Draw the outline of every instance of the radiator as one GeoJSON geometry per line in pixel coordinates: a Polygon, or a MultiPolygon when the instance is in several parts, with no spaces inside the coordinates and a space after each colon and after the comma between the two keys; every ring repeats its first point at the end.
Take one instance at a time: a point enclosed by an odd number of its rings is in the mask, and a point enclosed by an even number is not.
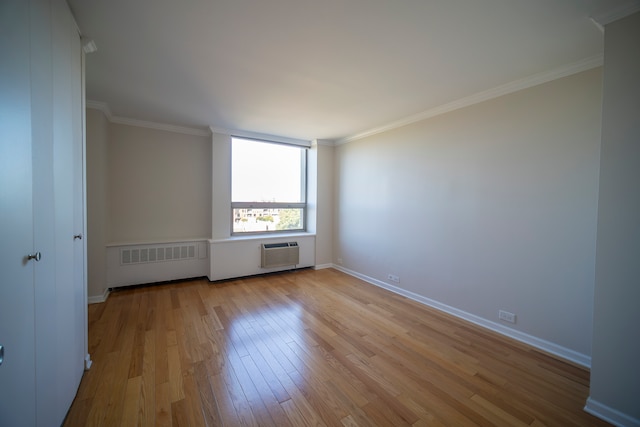
{"type": "Polygon", "coordinates": [[[288,242],[284,243],[269,243],[261,245],[261,267],[266,268],[299,264],[299,248],[297,242],[288,242]]]}
{"type": "Polygon", "coordinates": [[[106,274],[107,278],[107,286],[113,288],[117,287],[184,279],[192,277],[200,277],[206,275],[209,268],[210,260],[208,252],[208,240],[204,239],[193,240],[151,243],[129,244],[115,244],[107,246],[106,274]]]}
{"type": "MultiPolygon", "coordinates": [[[[163,245],[146,246],[138,248],[124,248],[120,250],[120,265],[160,262],[189,259],[196,259],[196,247],[195,243],[185,243],[183,244],[173,244],[165,246],[163,245]]],[[[203,247],[200,254],[199,258],[206,257],[206,247],[203,247]]]]}

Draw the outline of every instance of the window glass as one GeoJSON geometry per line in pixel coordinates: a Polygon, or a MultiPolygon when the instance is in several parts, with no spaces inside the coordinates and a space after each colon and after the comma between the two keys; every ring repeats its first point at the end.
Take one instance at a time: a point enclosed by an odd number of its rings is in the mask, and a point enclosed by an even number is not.
{"type": "Polygon", "coordinates": [[[293,202],[304,202],[305,190],[303,176],[305,149],[299,147],[233,138],[232,143],[232,202],[276,202],[280,203],[293,202]]]}
{"type": "Polygon", "coordinates": [[[306,190],[306,149],[301,147],[236,138],[232,138],[232,233],[257,233],[299,230],[305,230],[306,190]]]}

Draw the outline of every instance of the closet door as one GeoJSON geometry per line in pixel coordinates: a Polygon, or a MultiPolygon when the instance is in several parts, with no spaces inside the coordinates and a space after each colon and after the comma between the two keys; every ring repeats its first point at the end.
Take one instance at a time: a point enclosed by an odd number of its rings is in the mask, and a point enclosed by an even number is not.
{"type": "Polygon", "coordinates": [[[34,271],[35,259],[28,260],[27,256],[36,252],[33,239],[31,113],[29,6],[28,2],[2,0],[0,4],[0,114],[0,344],[4,353],[0,371],[0,425],[7,426],[20,425],[29,426],[35,424],[35,378],[34,271]]]}
{"type": "Polygon", "coordinates": [[[0,426],[60,426],[77,392],[84,366],[85,336],[84,241],[74,237],[82,233],[84,212],[83,181],[83,150],[82,71],[80,38],[72,16],[64,0],[1,0],[0,5],[0,34],[1,60],[0,136],[2,144],[0,154],[0,225],[2,229],[0,240],[0,340],[5,356],[0,368],[0,426]]]}
{"type": "MultiPolygon", "coordinates": [[[[57,398],[55,418],[61,424],[76,394],[84,368],[84,303],[83,263],[78,254],[82,247],[82,224],[78,224],[77,218],[83,209],[82,188],[82,158],[79,152],[82,148],[81,93],[81,54],[80,37],[72,16],[64,0],[53,0],[57,5],[52,8],[53,74],[53,178],[55,229],[55,281],[56,317],[57,321],[55,334],[57,354],[55,368],[57,389],[50,395],[57,398]]],[[[36,321],[36,330],[49,326],[36,321]]]]}
{"type": "Polygon", "coordinates": [[[32,69],[49,71],[32,76],[32,107],[33,131],[34,168],[33,177],[34,228],[36,245],[42,250],[42,260],[35,273],[36,395],[36,413],[37,425],[61,425],[77,391],[84,368],[84,292],[82,279],[83,265],[82,253],[78,256],[77,248],[83,245],[77,235],[82,234],[82,229],[77,230],[77,211],[83,211],[83,199],[76,194],[82,189],[82,157],[78,153],[82,148],[81,50],[79,33],[65,0],[32,0],[31,10],[37,26],[32,22],[32,38],[36,40],[32,45],[32,69]]]}

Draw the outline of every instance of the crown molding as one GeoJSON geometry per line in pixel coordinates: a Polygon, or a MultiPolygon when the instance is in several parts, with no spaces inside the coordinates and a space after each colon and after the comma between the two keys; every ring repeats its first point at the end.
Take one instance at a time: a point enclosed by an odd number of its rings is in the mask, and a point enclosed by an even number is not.
{"type": "Polygon", "coordinates": [[[493,88],[422,112],[382,126],[350,136],[336,140],[334,145],[340,145],[401,127],[476,104],[545,83],[584,71],[603,65],[603,54],[598,54],[570,64],[548,71],[540,73],[493,88]]]}
{"type": "Polygon", "coordinates": [[[181,126],[161,123],[141,120],[122,117],[114,116],[110,121],[113,123],[140,127],[183,134],[197,136],[212,136],[208,128],[198,128],[181,126]]]}
{"type": "Polygon", "coordinates": [[[311,147],[312,143],[310,140],[305,140],[261,133],[241,130],[227,129],[223,128],[211,127],[208,129],[213,133],[232,136],[242,138],[252,139],[279,143],[307,147],[311,147]]]}
{"type": "Polygon", "coordinates": [[[618,20],[626,17],[636,12],[640,11],[640,0],[630,0],[614,8],[606,10],[604,10],[594,14],[590,17],[598,26],[603,28],[606,25],[618,20]]]}
{"type": "Polygon", "coordinates": [[[597,20],[592,17],[589,18],[593,25],[604,35],[604,26],[601,25],[597,20]]]}
{"type": "Polygon", "coordinates": [[[106,117],[110,123],[127,125],[165,131],[196,136],[211,136],[211,131],[207,128],[199,128],[180,126],[155,122],[127,118],[113,115],[107,103],[101,102],[99,101],[87,100],[85,104],[86,108],[96,109],[102,112],[106,117]]]}
{"type": "MultiPolygon", "coordinates": [[[[502,96],[568,76],[603,65],[603,54],[598,54],[570,64],[508,83],[422,112],[391,123],[333,141],[329,140],[313,140],[318,145],[336,146],[344,144],[398,128],[502,96]]],[[[312,141],[247,131],[214,127],[210,127],[206,129],[186,127],[114,116],[113,116],[107,103],[97,101],[87,100],[86,107],[102,111],[110,122],[115,123],[199,136],[211,136],[213,133],[310,147],[312,145],[312,141]]],[[[640,11],[640,0],[635,0],[627,3],[625,7],[617,8],[615,14],[611,12],[606,16],[623,16],[621,10],[627,11],[625,16],[636,10],[629,5],[633,4],[640,11]]],[[[599,26],[601,21],[594,17],[591,18],[599,26]]]]}
{"type": "Polygon", "coordinates": [[[90,100],[86,100],[85,105],[86,108],[94,109],[103,112],[103,113],[109,121],[111,121],[113,116],[109,107],[106,103],[98,101],[90,100]]]}
{"type": "Polygon", "coordinates": [[[321,139],[315,139],[312,141],[312,145],[325,146],[335,146],[335,142],[333,140],[321,139]]]}

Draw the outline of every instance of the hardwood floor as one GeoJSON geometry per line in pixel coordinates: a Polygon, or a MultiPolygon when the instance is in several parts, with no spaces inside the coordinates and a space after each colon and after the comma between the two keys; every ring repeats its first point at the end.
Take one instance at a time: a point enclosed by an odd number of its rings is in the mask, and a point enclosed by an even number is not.
{"type": "Polygon", "coordinates": [[[524,345],[331,269],[317,271],[307,270],[215,283],[199,280],[114,291],[106,303],[89,306],[89,348],[94,364],[85,375],[64,426],[183,426],[246,425],[269,426],[416,426],[517,425],[602,426],[607,424],[582,411],[588,393],[589,371],[555,359],[524,345]]]}

